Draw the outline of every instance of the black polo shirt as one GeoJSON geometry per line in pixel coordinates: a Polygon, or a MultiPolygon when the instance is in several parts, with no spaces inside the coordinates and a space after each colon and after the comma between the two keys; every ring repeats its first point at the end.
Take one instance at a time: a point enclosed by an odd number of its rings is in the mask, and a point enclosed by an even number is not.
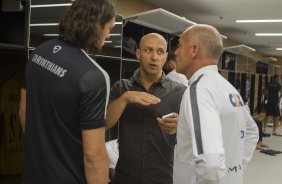
{"type": "Polygon", "coordinates": [[[275,116],[280,116],[279,101],[279,93],[281,89],[281,85],[278,83],[274,82],[270,82],[267,87],[267,98],[266,111],[266,115],[271,115],[277,117],[275,116]]]}
{"type": "Polygon", "coordinates": [[[26,66],[25,85],[27,92],[26,117],[26,128],[24,156],[23,181],[27,184],[81,184],[86,183],[84,168],[84,163],[82,141],[82,130],[99,128],[105,126],[105,110],[108,99],[109,91],[109,78],[107,73],[81,49],[73,46],[62,41],[55,39],[45,43],[37,48],[30,56],[26,66]]]}
{"type": "Polygon", "coordinates": [[[271,103],[275,103],[279,102],[279,93],[281,89],[281,85],[279,83],[271,82],[270,82],[267,87],[268,96],[267,100],[269,100],[267,101],[271,103]]]}
{"type": "Polygon", "coordinates": [[[119,158],[116,169],[116,184],[172,184],[173,165],[175,140],[176,136],[175,134],[171,135],[165,133],[159,126],[156,119],[160,116],[173,112],[178,113],[182,96],[186,88],[184,85],[175,82],[162,76],[161,81],[152,85],[148,91],[143,87],[139,80],[139,71],[136,71],[133,77],[129,79],[123,79],[115,83],[110,94],[110,101],[113,101],[122,95],[125,91],[141,91],[149,93],[158,97],[161,99],[161,103],[156,105],[144,106],[137,104],[128,104],[120,118],[119,127],[119,158]]]}

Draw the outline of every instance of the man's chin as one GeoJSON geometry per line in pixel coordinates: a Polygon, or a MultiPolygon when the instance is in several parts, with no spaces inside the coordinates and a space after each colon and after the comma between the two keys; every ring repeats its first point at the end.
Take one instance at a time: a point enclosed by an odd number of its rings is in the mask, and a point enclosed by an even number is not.
{"type": "Polygon", "coordinates": [[[148,69],[147,71],[146,69],[146,73],[150,75],[158,75],[160,71],[159,69],[148,69]]]}
{"type": "Polygon", "coordinates": [[[184,72],[179,69],[176,68],[175,70],[177,73],[184,74],[184,72]]]}

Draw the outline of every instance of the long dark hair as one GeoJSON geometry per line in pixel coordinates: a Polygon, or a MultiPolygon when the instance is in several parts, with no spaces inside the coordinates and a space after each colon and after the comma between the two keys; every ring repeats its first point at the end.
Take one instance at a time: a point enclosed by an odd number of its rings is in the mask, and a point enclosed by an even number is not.
{"type": "Polygon", "coordinates": [[[75,0],[74,2],[65,12],[59,23],[59,31],[60,39],[79,47],[85,49],[89,50],[91,53],[95,54],[101,50],[100,46],[102,41],[101,38],[101,34],[105,24],[115,17],[115,10],[111,0],[75,0]]]}

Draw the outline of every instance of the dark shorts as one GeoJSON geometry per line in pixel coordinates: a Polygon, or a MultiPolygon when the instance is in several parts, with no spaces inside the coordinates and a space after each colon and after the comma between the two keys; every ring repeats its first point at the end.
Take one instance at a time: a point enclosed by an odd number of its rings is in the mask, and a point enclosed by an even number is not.
{"type": "Polygon", "coordinates": [[[266,105],[266,115],[268,116],[272,116],[277,117],[275,116],[280,116],[279,102],[268,102],[266,105]]]}

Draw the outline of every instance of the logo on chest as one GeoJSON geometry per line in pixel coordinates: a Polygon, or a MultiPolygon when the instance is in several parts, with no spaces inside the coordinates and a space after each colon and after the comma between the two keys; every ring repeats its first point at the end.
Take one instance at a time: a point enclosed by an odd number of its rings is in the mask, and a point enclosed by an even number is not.
{"type": "Polygon", "coordinates": [[[243,104],[239,95],[240,94],[234,94],[230,93],[229,96],[230,103],[231,103],[233,107],[238,107],[243,106],[243,104]]]}
{"type": "Polygon", "coordinates": [[[54,54],[61,50],[61,46],[57,45],[55,47],[54,45],[53,52],[54,54]]]}

